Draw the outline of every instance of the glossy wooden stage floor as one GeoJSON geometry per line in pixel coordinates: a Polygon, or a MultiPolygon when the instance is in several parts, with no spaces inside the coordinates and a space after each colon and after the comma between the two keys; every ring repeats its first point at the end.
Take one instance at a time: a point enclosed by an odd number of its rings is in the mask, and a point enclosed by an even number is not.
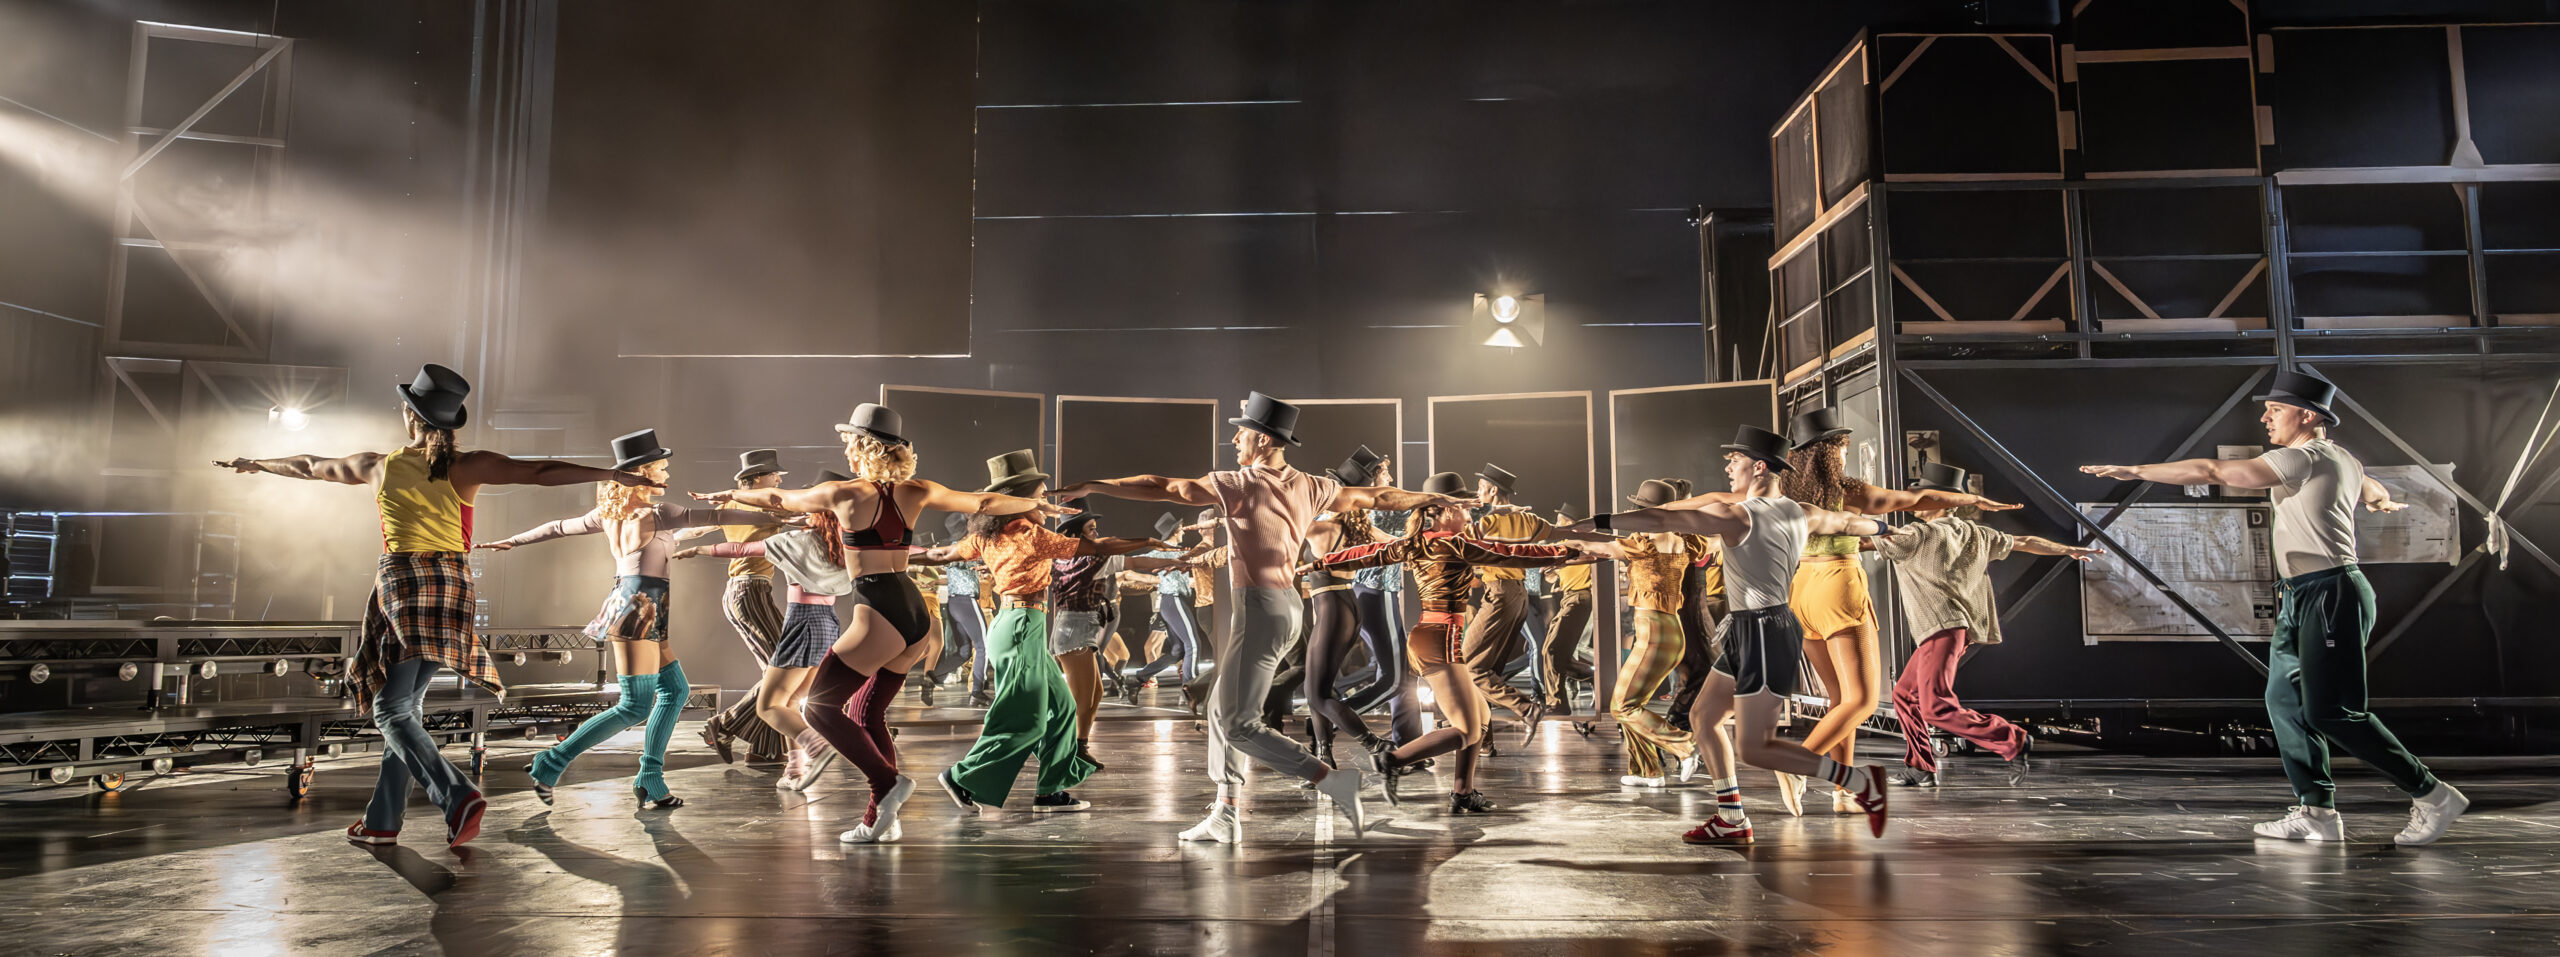
{"type": "MultiPolygon", "coordinates": [[[[1209,802],[1198,734],[1186,719],[1107,721],[1095,748],[1111,768],[1077,792],[1095,803],[1085,815],[959,814],[928,782],[908,808],[903,844],[847,848],[835,836],[859,816],[863,792],[839,765],[807,796],[775,791],[770,771],[719,764],[682,732],[669,779],[692,804],[671,812],[635,812],[622,779],[635,769],[630,735],[580,763],[550,810],[525,789],[526,743],[493,747],[487,831],[459,854],[443,848],[432,808],[417,800],[407,846],[360,850],[339,837],[370,793],[372,756],[325,763],[308,800],[288,806],[276,768],[208,774],[116,795],[19,791],[0,805],[0,952],[42,954],[800,954],[1116,953],[1455,954],[1802,953],[1855,955],[2101,953],[2411,955],[2560,953],[2560,823],[2550,812],[2560,761],[2497,759],[2440,763],[2476,804],[2444,844],[2414,851],[2390,846],[2408,805],[2370,774],[2350,768],[2343,806],[2355,844],[2323,847],[2252,840],[2247,824],[2283,813],[2286,790],[2272,760],[2145,759],[2086,752],[2039,755],[2039,771],[2021,788],[2000,787],[1989,759],[1955,767],[1946,790],[1899,790],[1889,837],[1873,841],[1856,817],[1785,817],[1762,773],[1745,779],[1761,843],[1747,850],[1687,848],[1675,837],[1712,799],[1701,787],[1621,789],[1613,736],[1584,740],[1559,723],[1533,748],[1488,761],[1497,814],[1453,820],[1437,800],[1370,806],[1385,821],[1360,840],[1291,785],[1263,774],[1252,793],[1246,847],[1183,845],[1174,838],[1209,802]]],[[[971,738],[918,727],[900,741],[919,781],[959,755],[971,738]]],[[[1899,742],[1868,741],[1870,759],[1891,761],[1899,742]]]]}

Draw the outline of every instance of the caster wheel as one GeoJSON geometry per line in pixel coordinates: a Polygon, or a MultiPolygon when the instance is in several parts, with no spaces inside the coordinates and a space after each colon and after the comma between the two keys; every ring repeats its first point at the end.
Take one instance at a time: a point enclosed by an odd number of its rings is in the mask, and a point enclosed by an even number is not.
{"type": "Polygon", "coordinates": [[[309,790],[311,775],[310,769],[299,765],[288,768],[286,781],[289,797],[295,801],[306,797],[309,790]]]}
{"type": "Polygon", "coordinates": [[[104,793],[117,793],[123,790],[126,785],[125,775],[120,772],[112,772],[96,775],[91,778],[92,785],[98,790],[104,793]]]}
{"type": "Polygon", "coordinates": [[[483,747],[473,747],[470,752],[469,773],[476,778],[484,773],[487,761],[487,749],[483,747]]]}

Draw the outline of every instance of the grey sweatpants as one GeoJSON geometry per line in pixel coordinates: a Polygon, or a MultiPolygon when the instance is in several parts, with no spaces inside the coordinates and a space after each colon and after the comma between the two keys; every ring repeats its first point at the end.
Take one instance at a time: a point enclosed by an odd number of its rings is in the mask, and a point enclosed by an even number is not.
{"type": "Polygon", "coordinates": [[[1299,642],[1303,605],[1293,588],[1238,588],[1234,590],[1230,634],[1219,657],[1208,701],[1209,777],[1222,786],[1242,786],[1247,758],[1296,777],[1312,779],[1325,767],[1303,746],[1264,723],[1260,713],[1291,648],[1299,642]]]}

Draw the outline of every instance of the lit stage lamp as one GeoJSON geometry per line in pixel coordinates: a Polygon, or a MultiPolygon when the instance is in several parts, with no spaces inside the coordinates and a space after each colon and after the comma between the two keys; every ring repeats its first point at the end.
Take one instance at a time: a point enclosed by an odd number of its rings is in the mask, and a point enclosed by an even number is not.
{"type": "Polygon", "coordinates": [[[1524,348],[1542,345],[1546,326],[1546,306],[1543,294],[1474,294],[1469,330],[1471,336],[1484,345],[1507,348],[1524,348]]]}
{"type": "Polygon", "coordinates": [[[271,406],[269,413],[269,422],[289,431],[302,431],[309,423],[309,414],[301,408],[288,406],[271,406]]]}

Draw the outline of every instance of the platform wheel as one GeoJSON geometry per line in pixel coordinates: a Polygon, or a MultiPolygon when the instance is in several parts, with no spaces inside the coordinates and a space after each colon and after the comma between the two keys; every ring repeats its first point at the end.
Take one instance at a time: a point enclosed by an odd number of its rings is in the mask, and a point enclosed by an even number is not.
{"type": "Polygon", "coordinates": [[[486,747],[474,746],[470,751],[469,773],[475,777],[481,776],[485,771],[488,751],[486,747]]]}
{"type": "Polygon", "coordinates": [[[90,780],[91,784],[99,791],[105,793],[118,793],[126,787],[126,778],[122,772],[108,772],[93,776],[90,780]]]}
{"type": "Polygon", "coordinates": [[[301,800],[307,796],[313,775],[312,768],[307,764],[298,763],[287,767],[286,782],[289,797],[294,800],[301,800]]]}

